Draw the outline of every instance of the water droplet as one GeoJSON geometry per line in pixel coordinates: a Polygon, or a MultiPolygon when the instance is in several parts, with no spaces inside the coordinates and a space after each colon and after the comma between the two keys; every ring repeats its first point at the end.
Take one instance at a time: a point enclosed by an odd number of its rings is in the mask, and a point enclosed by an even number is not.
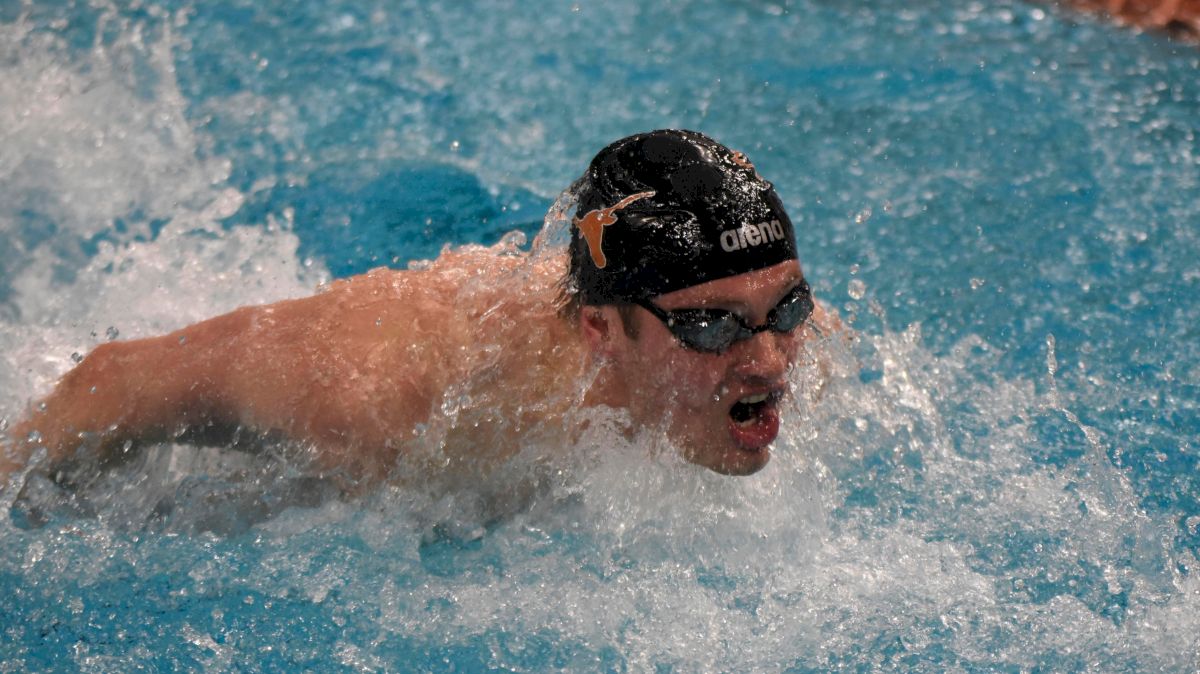
{"type": "Polygon", "coordinates": [[[527,237],[525,233],[519,230],[514,230],[505,234],[500,241],[500,247],[509,253],[517,253],[521,247],[527,243],[527,237]]]}
{"type": "Polygon", "coordinates": [[[91,388],[90,386],[89,393],[91,394],[95,394],[97,390],[97,388],[96,386],[92,386],[91,388]]]}
{"type": "Polygon", "coordinates": [[[451,151],[456,152],[460,149],[460,142],[457,140],[455,140],[450,143],[450,147],[451,151]]]}
{"type": "Polygon", "coordinates": [[[0,432],[7,431],[9,424],[8,418],[0,418],[0,432]]]}
{"type": "Polygon", "coordinates": [[[110,340],[115,340],[119,335],[119,330],[113,326],[109,326],[105,333],[106,339],[110,340]]]}
{"type": "Polygon", "coordinates": [[[47,404],[44,402],[40,402],[37,406],[38,411],[41,412],[45,412],[47,408],[47,404]]]}
{"type": "Polygon", "coordinates": [[[38,431],[33,429],[28,435],[26,439],[28,443],[40,443],[42,439],[42,434],[38,431]]]}
{"type": "Polygon", "coordinates": [[[860,300],[865,296],[866,288],[866,283],[859,279],[852,279],[848,284],[847,288],[848,294],[853,300],[860,300]]]}
{"type": "Polygon", "coordinates": [[[870,207],[866,207],[861,211],[854,216],[854,222],[857,224],[861,224],[869,220],[873,213],[872,209],[870,207]]]}
{"type": "Polygon", "coordinates": [[[375,321],[375,325],[378,327],[382,326],[382,320],[381,318],[377,318],[375,321]]]}
{"type": "Polygon", "coordinates": [[[977,290],[984,285],[986,281],[981,278],[970,278],[970,286],[972,290],[977,290]]]}
{"type": "Polygon", "coordinates": [[[182,345],[186,343],[186,336],[180,336],[178,342],[181,346],[182,345]]]}
{"type": "Polygon", "coordinates": [[[849,274],[853,275],[857,274],[860,270],[860,265],[856,263],[851,265],[849,269],[849,274]]]}
{"type": "Polygon", "coordinates": [[[75,363],[79,363],[83,360],[83,356],[78,352],[73,352],[71,355],[71,360],[75,363]]]}

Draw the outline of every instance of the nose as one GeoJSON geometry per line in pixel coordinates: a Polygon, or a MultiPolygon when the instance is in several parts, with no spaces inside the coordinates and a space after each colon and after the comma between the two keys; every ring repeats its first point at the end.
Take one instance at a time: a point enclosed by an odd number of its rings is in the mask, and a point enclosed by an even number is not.
{"type": "Polygon", "coordinates": [[[795,355],[791,336],[768,330],[759,333],[735,346],[733,353],[735,358],[734,371],[739,377],[772,382],[777,382],[783,379],[795,355]]]}

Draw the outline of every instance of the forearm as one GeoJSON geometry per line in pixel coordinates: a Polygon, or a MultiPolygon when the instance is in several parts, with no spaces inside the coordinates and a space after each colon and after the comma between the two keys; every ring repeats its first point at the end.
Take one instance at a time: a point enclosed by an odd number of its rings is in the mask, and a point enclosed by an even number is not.
{"type": "Polygon", "coordinates": [[[53,463],[69,457],[79,450],[104,458],[133,443],[163,439],[189,425],[206,421],[212,414],[212,406],[204,404],[203,382],[185,381],[194,373],[181,354],[171,354],[169,337],[101,344],[75,368],[66,374],[49,396],[35,405],[26,417],[10,430],[12,448],[9,463],[22,464],[41,448],[45,448],[48,459],[53,463]]]}

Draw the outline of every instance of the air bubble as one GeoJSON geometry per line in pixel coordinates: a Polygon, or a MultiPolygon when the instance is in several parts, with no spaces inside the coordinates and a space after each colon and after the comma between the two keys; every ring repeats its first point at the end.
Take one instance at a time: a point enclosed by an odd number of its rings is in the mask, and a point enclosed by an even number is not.
{"type": "Polygon", "coordinates": [[[27,442],[32,443],[40,443],[43,437],[41,433],[37,430],[33,430],[28,434],[26,438],[27,442]]]}
{"type": "Polygon", "coordinates": [[[105,333],[106,339],[110,341],[116,339],[119,335],[119,330],[113,326],[109,326],[105,333]]]}
{"type": "Polygon", "coordinates": [[[79,363],[83,360],[83,356],[78,352],[73,352],[71,355],[71,360],[75,363],[79,363]]]}
{"type": "Polygon", "coordinates": [[[970,279],[970,286],[972,290],[977,290],[984,285],[986,281],[981,278],[976,278],[974,277],[970,279]]]}
{"type": "Polygon", "coordinates": [[[855,300],[860,300],[865,296],[866,288],[866,283],[859,279],[852,279],[847,286],[848,295],[855,300]]]}

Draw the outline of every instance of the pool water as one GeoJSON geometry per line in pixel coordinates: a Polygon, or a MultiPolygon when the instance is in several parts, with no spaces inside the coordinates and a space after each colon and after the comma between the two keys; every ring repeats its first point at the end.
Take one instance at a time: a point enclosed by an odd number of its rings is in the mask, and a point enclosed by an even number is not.
{"type": "Polygon", "coordinates": [[[104,340],[152,335],[243,305],[305,295],[330,279],[434,257],[444,245],[495,244],[509,230],[536,235],[547,207],[607,141],[657,127],[697,128],[746,153],[777,186],[796,223],[804,267],[816,290],[856,331],[823,398],[791,407],[771,465],[740,480],[703,473],[601,432],[559,451],[569,471],[517,457],[504,476],[531,487],[499,508],[496,493],[381,488],[346,502],[270,455],[164,445],[72,494],[33,479],[25,498],[6,491],[0,533],[0,671],[481,671],[1194,671],[1199,667],[1200,429],[1200,137],[1200,50],[1023,2],[894,2],[430,3],[351,0],[244,2],[11,2],[0,5],[0,421],[10,423],[83,353],[104,340]]]}

